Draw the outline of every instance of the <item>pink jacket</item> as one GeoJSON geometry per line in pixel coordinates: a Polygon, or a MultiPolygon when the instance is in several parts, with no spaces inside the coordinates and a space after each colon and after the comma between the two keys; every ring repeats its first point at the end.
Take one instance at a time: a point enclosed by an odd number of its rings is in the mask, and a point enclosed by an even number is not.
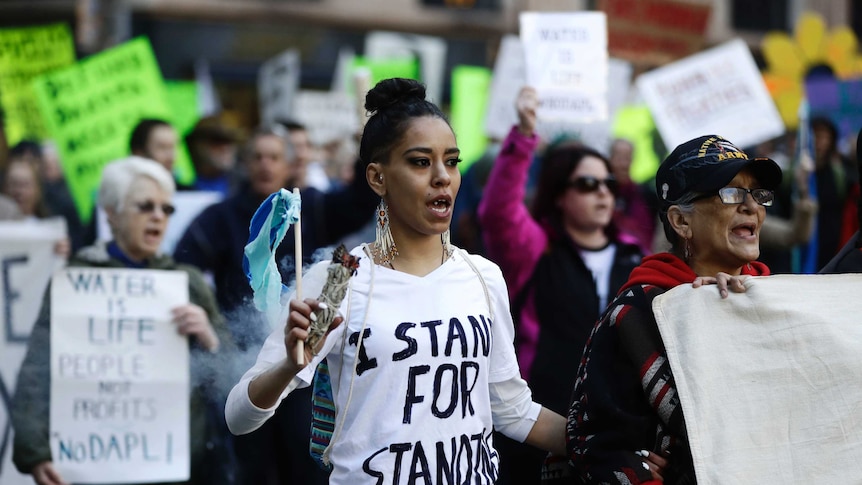
{"type": "MultiPolygon", "coordinates": [[[[541,256],[548,244],[548,236],[542,226],[533,219],[524,203],[528,173],[539,136],[525,137],[514,126],[503,143],[482,195],[478,210],[479,221],[483,230],[483,237],[489,258],[499,265],[507,282],[510,301],[514,301],[517,296],[527,284],[541,256]]],[[[522,375],[525,379],[529,376],[539,335],[539,325],[532,298],[528,297],[521,313],[519,325],[516,331],[516,350],[522,375]]]]}

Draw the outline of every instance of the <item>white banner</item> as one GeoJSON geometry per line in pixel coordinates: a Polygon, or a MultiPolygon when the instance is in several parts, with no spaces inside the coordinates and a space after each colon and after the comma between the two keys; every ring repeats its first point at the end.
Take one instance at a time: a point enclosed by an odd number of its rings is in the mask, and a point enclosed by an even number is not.
{"type": "Polygon", "coordinates": [[[862,423],[859,416],[862,399],[862,328],[859,324],[859,290],[862,286],[862,274],[838,275],[781,275],[746,279],[746,293],[730,293],[728,299],[721,299],[715,285],[696,288],[683,284],[654,299],[652,306],[679,393],[698,484],[766,484],[859,483],[862,472],[862,423]]]}
{"type": "Polygon", "coordinates": [[[51,281],[51,402],[50,411],[51,447],[55,468],[67,481],[77,483],[138,483],[188,480],[190,471],[189,432],[189,354],[187,338],[178,334],[170,310],[189,301],[187,274],[183,272],[134,269],[109,269],[76,267],[57,273],[51,281]]]}
{"type": "Polygon", "coordinates": [[[334,141],[352,137],[359,129],[356,102],[352,96],[343,92],[330,92],[301,90],[297,95],[295,101],[295,114],[294,119],[303,124],[308,131],[309,137],[312,143],[318,146],[334,141]]]}
{"type": "Polygon", "coordinates": [[[18,473],[11,462],[13,434],[10,418],[12,394],[15,388],[19,369],[26,353],[29,336],[39,312],[46,286],[53,272],[64,265],[65,261],[55,255],[54,248],[57,241],[66,236],[66,222],[59,217],[40,221],[0,222],[0,303],[2,327],[2,337],[0,341],[0,482],[4,485],[33,485],[32,477],[18,473]]]}
{"type": "Polygon", "coordinates": [[[588,122],[608,119],[608,109],[605,97],[608,75],[607,28],[606,15],[602,12],[551,13],[538,12],[521,12],[520,17],[520,36],[526,56],[526,69],[527,83],[538,90],[540,101],[538,119],[549,121],[571,121],[588,122]]]}
{"type": "Polygon", "coordinates": [[[680,144],[702,135],[716,134],[724,137],[739,147],[747,148],[776,137],[784,133],[784,125],[747,45],[739,38],[714,48],[640,75],[636,83],[653,116],[658,129],[669,151],[680,144]]]}
{"type": "Polygon", "coordinates": [[[296,49],[290,49],[263,63],[259,71],[258,78],[258,89],[260,116],[262,123],[271,124],[278,120],[288,120],[294,112],[294,98],[300,84],[300,52],[296,49]]]}

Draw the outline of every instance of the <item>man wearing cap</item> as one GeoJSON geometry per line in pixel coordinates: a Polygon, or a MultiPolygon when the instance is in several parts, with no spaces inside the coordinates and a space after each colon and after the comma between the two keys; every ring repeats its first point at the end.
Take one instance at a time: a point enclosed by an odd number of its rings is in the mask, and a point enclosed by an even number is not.
{"type": "Polygon", "coordinates": [[[691,140],[677,147],[660,166],[655,180],[663,229],[672,246],[669,252],[648,256],[632,272],[629,279],[596,326],[581,359],[567,426],[567,445],[573,473],[586,483],[634,484],[695,483],[694,469],[679,397],[652,307],[654,298],[679,285],[716,284],[722,299],[730,292],[744,292],[743,280],[749,275],[769,275],[769,269],[759,261],[759,236],[765,216],[765,207],[772,204],[775,189],[781,181],[781,169],[771,159],[750,159],[747,154],[719,135],[708,135],[691,140]]]}
{"type": "Polygon", "coordinates": [[[209,116],[201,119],[186,137],[186,142],[196,175],[196,179],[193,187],[197,190],[220,192],[224,196],[232,195],[235,183],[235,170],[237,155],[237,149],[240,138],[239,131],[231,127],[218,116],[209,116]]]}

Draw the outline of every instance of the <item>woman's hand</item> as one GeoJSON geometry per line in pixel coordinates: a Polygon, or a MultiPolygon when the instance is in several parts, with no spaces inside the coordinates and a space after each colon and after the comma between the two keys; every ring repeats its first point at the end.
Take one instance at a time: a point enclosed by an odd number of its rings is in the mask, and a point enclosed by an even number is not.
{"type": "Polygon", "coordinates": [[[54,253],[58,256],[64,259],[68,259],[70,255],[71,251],[71,245],[70,241],[68,237],[65,237],[55,242],[54,249],[54,253]]]}
{"type": "Polygon", "coordinates": [[[516,103],[516,108],[519,120],[518,129],[523,135],[529,137],[533,136],[535,129],[537,117],[538,99],[537,91],[533,87],[525,86],[520,91],[516,103]]]}
{"type": "Polygon", "coordinates": [[[743,282],[748,278],[748,275],[742,275],[736,276],[721,272],[714,277],[710,277],[700,276],[696,278],[692,284],[693,289],[705,285],[710,285],[714,284],[718,286],[719,292],[722,299],[728,298],[728,290],[738,293],[744,293],[746,290],[743,282]]]}
{"type": "Polygon", "coordinates": [[[668,464],[667,459],[655,453],[645,450],[641,450],[635,453],[643,459],[644,468],[650,471],[654,480],[663,481],[663,474],[668,464]]]}
{"type": "Polygon", "coordinates": [[[54,467],[52,461],[44,461],[34,466],[31,471],[31,474],[36,484],[41,485],[68,485],[68,482],[64,481],[54,467]]]}
{"type": "MultiPolygon", "coordinates": [[[[313,312],[321,308],[325,308],[325,304],[314,299],[306,299],[303,301],[291,300],[289,304],[290,311],[284,333],[284,343],[289,363],[293,365],[297,372],[309,362],[316,353],[317,349],[312,349],[308,346],[304,346],[304,358],[301,366],[297,360],[298,341],[305,341],[308,336],[308,330],[312,320],[316,318],[313,312]]],[[[329,333],[340,325],[343,319],[340,315],[334,319],[325,336],[320,341],[317,347],[322,347],[329,333]]]]}
{"type": "Polygon", "coordinates": [[[197,305],[189,303],[172,309],[173,321],[177,326],[177,331],[182,335],[191,336],[195,337],[200,345],[205,349],[211,352],[217,351],[219,346],[219,340],[217,335],[214,330],[204,309],[197,305]]]}

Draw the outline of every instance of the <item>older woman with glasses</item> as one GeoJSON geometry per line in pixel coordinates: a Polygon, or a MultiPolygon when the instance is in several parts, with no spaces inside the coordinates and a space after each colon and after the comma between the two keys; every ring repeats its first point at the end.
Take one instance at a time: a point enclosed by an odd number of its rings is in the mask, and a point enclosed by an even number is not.
{"type": "MultiPolygon", "coordinates": [[[[479,209],[479,217],[489,257],[500,265],[507,283],[516,327],[516,348],[522,375],[529,382],[535,401],[564,416],[568,407],[576,370],[571,356],[581,354],[590,331],[608,303],[641,259],[642,254],[634,238],[620,235],[612,222],[617,184],[611,174],[608,160],[598,152],[582,144],[570,142],[550,147],[544,155],[531,213],[524,203],[528,173],[539,139],[535,133],[537,101],[536,90],[527,86],[520,92],[516,105],[519,121],[506,138],[489,177],[479,209]]],[[[499,436],[501,459],[501,483],[538,484],[544,454],[499,436]]]]}
{"type": "MultiPolygon", "coordinates": [[[[84,248],[74,256],[68,265],[102,268],[129,268],[185,271],[188,275],[190,303],[172,309],[177,332],[188,337],[193,372],[190,416],[191,480],[182,483],[197,484],[221,483],[224,477],[211,476],[218,467],[214,443],[207,441],[207,434],[217,423],[207,422],[206,400],[216,397],[208,393],[214,392],[216,353],[230,346],[230,338],[215,302],[215,297],[198,269],[175,263],[169,256],[158,253],[170,216],[176,210],[171,203],[175,185],[171,174],[155,161],[134,156],[108,164],[104,170],[99,193],[99,203],[107,213],[114,239],[110,242],[84,248]]],[[[41,485],[58,485],[66,483],[53,466],[49,435],[50,369],[50,288],[31,335],[26,356],[18,377],[11,418],[15,429],[13,460],[19,471],[32,475],[35,482],[41,485]]],[[[134,476],[134,469],[129,469],[129,477],[134,476]]]]}
{"type": "Polygon", "coordinates": [[[755,260],[759,257],[759,237],[766,213],[765,208],[773,203],[775,189],[781,181],[781,169],[771,159],[752,159],[722,137],[713,135],[696,138],[677,147],[660,166],[655,180],[664,232],[671,244],[670,252],[649,256],[637,267],[592,333],[580,365],[567,427],[568,458],[580,480],[586,483],[631,484],[696,483],[682,408],[652,308],[654,298],[679,285],[717,284],[720,297],[727,298],[728,291],[745,292],[743,282],[747,275],[769,275],[769,268],[755,260]]]}

